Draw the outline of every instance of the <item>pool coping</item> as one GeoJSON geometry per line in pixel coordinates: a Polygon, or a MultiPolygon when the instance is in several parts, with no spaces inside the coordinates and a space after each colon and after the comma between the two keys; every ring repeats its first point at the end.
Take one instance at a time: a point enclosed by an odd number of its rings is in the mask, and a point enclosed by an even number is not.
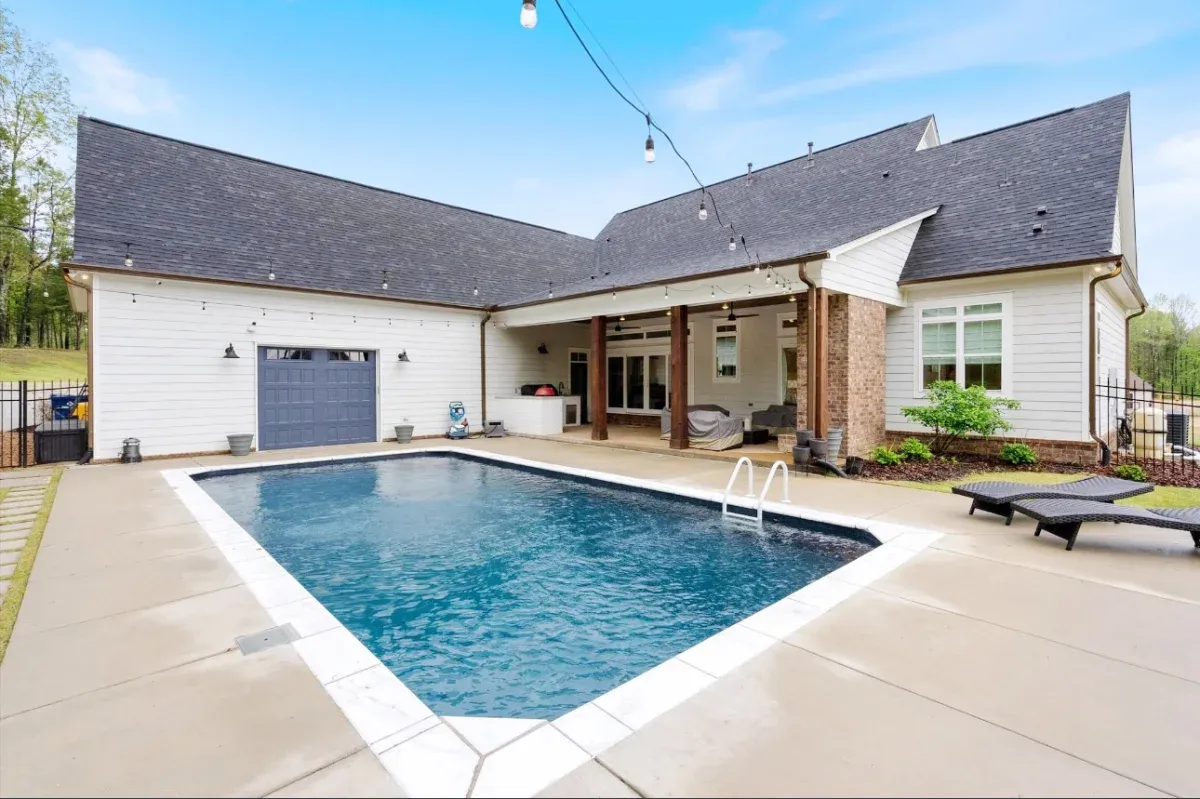
{"type": "MultiPolygon", "coordinates": [[[[853,529],[874,538],[880,546],[588,702],[552,720],[438,716],[207,494],[193,477],[204,474],[249,472],[278,467],[402,458],[420,454],[449,454],[713,503],[718,513],[723,492],[455,447],[435,446],[357,454],[161,470],[164,478],[277,626],[290,625],[297,636],[290,643],[395,781],[412,796],[532,796],[717,681],[896,568],[942,537],[941,533],[807,508],[795,503],[764,502],[764,513],[853,529]]],[[[754,512],[758,502],[730,493],[729,505],[754,512]]]]}

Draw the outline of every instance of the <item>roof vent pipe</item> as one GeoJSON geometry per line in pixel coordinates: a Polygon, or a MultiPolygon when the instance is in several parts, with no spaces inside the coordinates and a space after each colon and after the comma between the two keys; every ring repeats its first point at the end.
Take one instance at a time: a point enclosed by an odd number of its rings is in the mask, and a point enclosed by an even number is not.
{"type": "Polygon", "coordinates": [[[751,162],[747,162],[747,169],[746,180],[747,184],[751,183],[752,179],[753,166],[751,162]]]}
{"type": "Polygon", "coordinates": [[[807,142],[808,148],[807,161],[806,166],[811,166],[813,162],[813,142],[807,142]]]}

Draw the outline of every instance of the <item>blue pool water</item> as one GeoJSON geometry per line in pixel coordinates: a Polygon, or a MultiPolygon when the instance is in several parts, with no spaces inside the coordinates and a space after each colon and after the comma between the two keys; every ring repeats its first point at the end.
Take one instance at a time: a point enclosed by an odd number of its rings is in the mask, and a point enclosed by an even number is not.
{"type": "Polygon", "coordinates": [[[218,475],[201,480],[204,489],[438,714],[550,719],[583,704],[866,552],[870,546],[850,538],[769,522],[764,533],[720,521],[718,508],[660,495],[583,482],[462,457],[433,455],[218,475]]]}

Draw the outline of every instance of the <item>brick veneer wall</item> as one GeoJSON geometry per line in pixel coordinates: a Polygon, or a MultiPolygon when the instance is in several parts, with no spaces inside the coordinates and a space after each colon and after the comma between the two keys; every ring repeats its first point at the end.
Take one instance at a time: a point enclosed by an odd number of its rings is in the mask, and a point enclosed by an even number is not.
{"type": "MultiPolygon", "coordinates": [[[[1094,442],[1085,442],[1022,438],[1005,439],[1001,438],[986,439],[973,437],[962,439],[955,443],[951,454],[962,453],[996,455],[1004,444],[1012,441],[1027,444],[1037,453],[1039,459],[1046,462],[1086,466],[1093,465],[1099,461],[1099,446],[1094,442]]],[[[895,447],[905,438],[916,437],[928,443],[934,436],[930,433],[908,433],[896,431],[887,431],[887,445],[895,447]]]]}
{"type": "Polygon", "coordinates": [[[829,398],[831,427],[842,427],[844,431],[842,455],[863,455],[886,440],[885,414],[886,332],[886,306],[882,303],[850,295],[834,295],[830,297],[829,320],[829,398]]]}
{"type": "Polygon", "coordinates": [[[796,420],[797,429],[807,429],[808,424],[807,415],[808,355],[808,292],[799,295],[797,299],[796,354],[797,367],[796,420]]]}
{"type": "Polygon", "coordinates": [[[652,415],[640,414],[608,413],[607,417],[609,425],[617,425],[637,427],[650,427],[659,428],[661,425],[661,413],[656,413],[652,415]]]}

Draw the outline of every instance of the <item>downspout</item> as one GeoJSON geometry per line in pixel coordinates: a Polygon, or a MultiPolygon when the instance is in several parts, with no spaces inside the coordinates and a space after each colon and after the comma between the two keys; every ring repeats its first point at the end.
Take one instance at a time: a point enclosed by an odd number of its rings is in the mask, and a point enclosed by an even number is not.
{"type": "Polygon", "coordinates": [[[1128,398],[1131,382],[1132,372],[1130,364],[1130,333],[1131,323],[1133,319],[1144,314],[1149,306],[1142,302],[1140,309],[1125,317],[1125,385],[1128,398]]]}
{"type": "MultiPolygon", "coordinates": [[[[1097,357],[1096,346],[1096,287],[1098,283],[1118,277],[1123,272],[1123,259],[1115,261],[1115,268],[1111,272],[1094,277],[1089,283],[1089,344],[1088,353],[1089,365],[1088,406],[1089,432],[1092,439],[1101,446],[1101,465],[1108,466],[1111,462],[1111,450],[1108,442],[1097,435],[1096,426],[1096,383],[1097,379],[1096,368],[1097,357]]],[[[1128,348],[1128,338],[1126,338],[1126,348],[1128,348]]],[[[1128,361],[1125,366],[1128,370],[1128,361]]]]}
{"type": "Polygon", "coordinates": [[[95,330],[92,309],[93,292],[90,285],[74,281],[70,276],[69,269],[61,268],[61,273],[65,282],[70,285],[84,290],[87,296],[87,324],[88,332],[87,365],[88,414],[87,423],[87,449],[77,464],[82,465],[89,463],[93,457],[94,445],[96,407],[93,374],[93,350],[95,339],[95,330]]]}
{"type": "Polygon", "coordinates": [[[487,390],[486,371],[486,325],[492,316],[492,311],[487,311],[480,324],[480,351],[481,407],[480,430],[486,432],[487,410],[486,394],[487,390]]]}

